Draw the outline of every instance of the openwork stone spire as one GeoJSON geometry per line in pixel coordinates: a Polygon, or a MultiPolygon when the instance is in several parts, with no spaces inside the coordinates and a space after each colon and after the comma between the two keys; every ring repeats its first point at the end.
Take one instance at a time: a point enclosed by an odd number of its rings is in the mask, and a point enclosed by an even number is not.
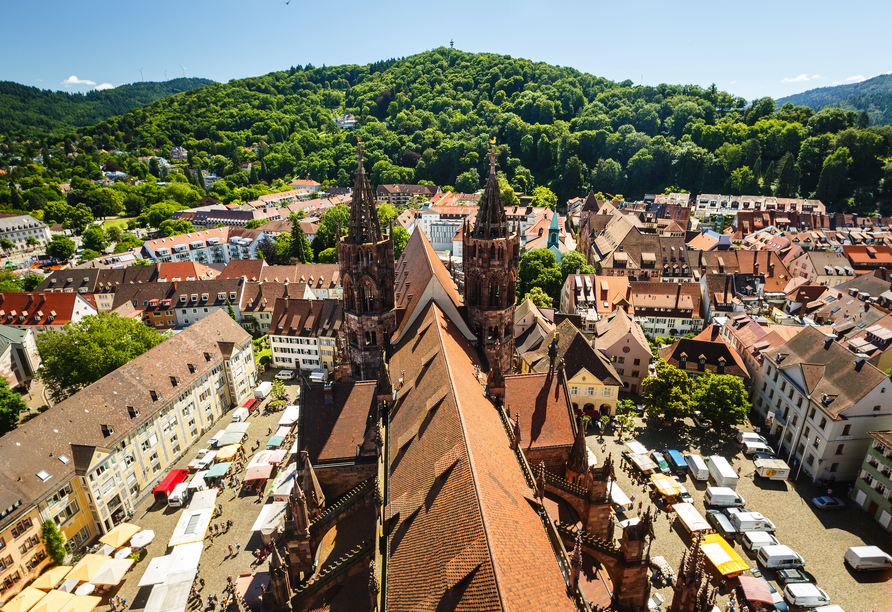
{"type": "Polygon", "coordinates": [[[358,165],[355,177],[347,235],[345,239],[347,243],[355,245],[380,242],[383,238],[381,229],[375,206],[375,197],[368,176],[364,170],[363,159],[363,152],[360,138],[357,147],[357,153],[358,165]]]}
{"type": "Polygon", "coordinates": [[[509,235],[507,218],[502,200],[501,193],[496,172],[496,161],[495,138],[491,139],[490,170],[479,206],[473,233],[474,238],[486,239],[507,238],[509,235]]]}

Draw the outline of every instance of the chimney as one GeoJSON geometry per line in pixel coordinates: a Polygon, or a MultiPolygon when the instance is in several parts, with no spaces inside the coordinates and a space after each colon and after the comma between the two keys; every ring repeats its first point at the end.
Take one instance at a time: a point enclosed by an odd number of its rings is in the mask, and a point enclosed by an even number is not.
{"type": "Polygon", "coordinates": [[[331,382],[324,383],[323,396],[323,404],[334,404],[333,396],[333,392],[331,382]]]}
{"type": "Polygon", "coordinates": [[[825,339],[824,348],[828,350],[832,343],[836,338],[836,336],[832,334],[825,334],[825,339]]]}
{"type": "Polygon", "coordinates": [[[724,292],[724,300],[723,298],[724,303],[728,303],[728,291],[730,280],[730,275],[726,275],[725,285],[724,292]]]}
{"type": "Polygon", "coordinates": [[[178,281],[173,281],[172,286],[174,293],[177,289],[178,283],[176,282],[178,281]]]}
{"type": "Polygon", "coordinates": [[[856,359],[854,363],[855,369],[858,372],[860,372],[864,363],[868,360],[868,355],[864,353],[856,353],[856,359]]]}
{"type": "Polygon", "coordinates": [[[675,304],[675,308],[678,309],[680,300],[681,287],[681,283],[678,283],[677,286],[676,300],[675,304]]]}

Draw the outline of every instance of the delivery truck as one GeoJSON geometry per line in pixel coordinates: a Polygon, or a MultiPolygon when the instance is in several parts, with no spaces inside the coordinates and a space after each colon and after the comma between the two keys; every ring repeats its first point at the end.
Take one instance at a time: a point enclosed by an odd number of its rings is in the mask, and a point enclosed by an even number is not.
{"type": "Polygon", "coordinates": [[[738,480],[738,475],[725,458],[716,454],[707,458],[707,466],[711,477],[719,487],[726,487],[732,489],[736,488],[738,480]]]}
{"type": "Polygon", "coordinates": [[[178,484],[182,482],[188,477],[190,470],[186,468],[182,469],[173,469],[153,490],[154,500],[166,503],[169,497],[178,484]]]}
{"type": "Polygon", "coordinates": [[[790,475],[790,468],[782,459],[757,459],[754,463],[756,474],[761,477],[771,480],[787,480],[790,475]]]}
{"type": "Polygon", "coordinates": [[[265,399],[268,395],[272,389],[273,383],[268,381],[264,381],[255,389],[254,396],[257,399],[265,399]]]}

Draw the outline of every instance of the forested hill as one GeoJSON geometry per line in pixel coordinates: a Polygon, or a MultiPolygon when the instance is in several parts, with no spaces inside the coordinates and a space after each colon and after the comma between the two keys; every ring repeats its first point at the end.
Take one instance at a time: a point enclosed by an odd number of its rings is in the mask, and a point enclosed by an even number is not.
{"type": "Polygon", "coordinates": [[[84,130],[98,149],[143,150],[183,145],[193,154],[190,162],[225,177],[210,193],[226,202],[241,198],[238,189],[299,177],[345,186],[352,183],[357,133],[361,134],[374,184],[428,181],[469,192],[480,187],[485,176],[490,137],[497,137],[499,169],[514,188],[531,194],[535,186],[549,186],[561,201],[583,195],[589,189],[630,197],[672,189],[694,192],[748,194],[763,192],[787,197],[816,195],[833,207],[864,206],[872,210],[884,189],[892,190],[892,166],[889,180],[882,182],[885,158],[892,154],[892,127],[856,128],[857,115],[832,108],[815,114],[809,107],[785,105],[778,110],[770,97],[748,102],[718,89],[687,85],[635,86],[630,82],[617,83],[572,69],[505,56],[440,48],[417,55],[363,66],[298,67],[257,77],[212,85],[161,100],[84,130]],[[331,118],[344,112],[357,115],[358,130],[339,130],[331,118]],[[253,162],[251,173],[242,173],[243,162],[253,162]]]}
{"type": "Polygon", "coordinates": [[[142,82],[120,86],[113,89],[94,91],[84,94],[45,90],[6,81],[0,82],[0,135],[32,137],[47,134],[73,133],[77,128],[94,125],[111,117],[148,104],[164,97],[212,84],[212,80],[197,78],[178,78],[163,82],[142,82]]]}
{"type": "Polygon", "coordinates": [[[795,105],[805,105],[817,110],[832,107],[836,107],[860,113],[864,111],[868,113],[873,124],[892,124],[892,74],[885,74],[857,83],[819,88],[782,98],[777,101],[779,105],[789,102],[795,105]]]}

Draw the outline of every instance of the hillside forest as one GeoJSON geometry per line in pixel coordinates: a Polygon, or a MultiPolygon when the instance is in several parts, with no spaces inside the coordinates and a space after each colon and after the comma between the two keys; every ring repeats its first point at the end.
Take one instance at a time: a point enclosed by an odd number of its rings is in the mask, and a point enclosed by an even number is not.
{"type": "Polygon", "coordinates": [[[122,212],[156,228],[173,210],[211,201],[246,202],[271,191],[284,190],[292,178],[309,178],[328,186],[351,186],[358,139],[361,135],[373,184],[428,182],[467,193],[479,189],[486,174],[490,138],[496,137],[499,168],[510,200],[512,192],[533,193],[536,187],[550,187],[560,203],[593,190],[630,199],[667,191],[817,197],[835,211],[873,212],[879,201],[892,199],[892,126],[870,124],[868,115],[834,108],[818,111],[788,103],[778,108],[770,97],[749,102],[716,88],[691,85],[634,86],[630,81],[617,83],[572,69],[503,56],[441,48],[403,59],[332,67],[300,66],[254,78],[210,85],[168,97],[76,131],[55,131],[27,141],[8,137],[0,146],[0,166],[9,168],[9,175],[0,175],[0,209],[25,211],[81,230],[94,218],[122,212]],[[188,158],[167,169],[150,157],[167,155],[178,144],[189,150],[188,158]],[[96,185],[107,171],[122,171],[143,184],[96,185]],[[357,129],[339,130],[332,117],[349,113],[357,116],[357,129]],[[185,169],[205,170],[224,178],[207,190],[200,174],[185,169]],[[63,196],[59,184],[70,183],[72,191],[63,196]]]}

